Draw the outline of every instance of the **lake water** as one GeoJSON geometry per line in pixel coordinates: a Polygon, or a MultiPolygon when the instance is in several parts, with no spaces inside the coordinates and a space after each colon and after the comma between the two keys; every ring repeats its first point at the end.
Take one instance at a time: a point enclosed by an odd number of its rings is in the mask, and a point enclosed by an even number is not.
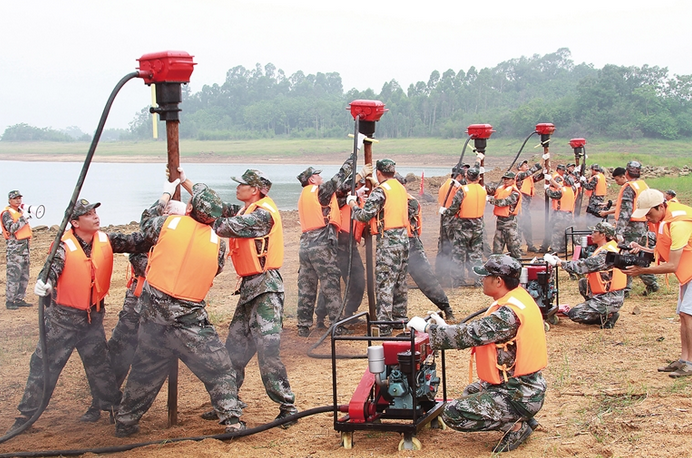
{"type": "MultiPolygon", "coordinates": [[[[142,211],[160,197],[165,176],[165,165],[153,163],[91,163],[80,196],[92,202],[101,202],[98,212],[102,226],[124,224],[139,220],[142,211]]],[[[83,165],[75,162],[40,162],[0,161],[1,177],[0,194],[4,197],[10,190],[19,189],[23,195],[24,205],[44,205],[46,210],[43,219],[32,221],[32,225],[57,225],[61,222],[83,165]]],[[[248,168],[255,168],[263,171],[274,182],[270,194],[280,210],[296,210],[301,187],[295,176],[312,164],[184,164],[186,174],[192,181],[205,183],[218,192],[224,201],[235,203],[236,183],[231,180],[231,176],[240,176],[248,168]]],[[[397,170],[404,175],[411,173],[419,176],[424,172],[427,177],[448,175],[452,164],[444,167],[401,167],[397,170]]],[[[322,167],[324,177],[330,177],[338,171],[340,165],[326,165],[322,167]]]]}

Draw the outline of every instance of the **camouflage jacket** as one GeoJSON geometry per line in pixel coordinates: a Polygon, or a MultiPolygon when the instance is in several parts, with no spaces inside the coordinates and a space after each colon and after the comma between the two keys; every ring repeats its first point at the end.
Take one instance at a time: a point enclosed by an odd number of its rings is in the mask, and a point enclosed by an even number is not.
{"type": "Polygon", "coordinates": [[[587,258],[574,261],[561,262],[561,265],[564,270],[570,273],[581,275],[593,272],[606,271],[611,269],[606,266],[606,257],[607,251],[602,249],[599,253],[593,254],[587,258]]]}
{"type": "Polygon", "coordinates": [[[537,163],[530,168],[526,171],[521,171],[516,174],[515,179],[516,187],[520,190],[524,180],[529,178],[536,182],[542,179],[543,175],[542,173],[538,174],[536,173],[542,170],[541,164],[537,163]],[[532,175],[537,174],[534,176],[532,175]]]}
{"type": "Polygon", "coordinates": [[[634,199],[636,195],[635,191],[633,190],[631,186],[627,186],[622,193],[620,204],[620,213],[619,213],[615,229],[616,235],[623,235],[625,229],[630,223],[631,217],[634,210],[634,199]]]}

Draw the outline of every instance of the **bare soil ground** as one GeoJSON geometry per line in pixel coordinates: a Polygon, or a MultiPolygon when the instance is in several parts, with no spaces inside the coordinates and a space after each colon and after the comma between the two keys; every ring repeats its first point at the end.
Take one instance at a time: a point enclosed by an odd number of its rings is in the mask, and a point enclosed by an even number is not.
{"type": "MultiPolygon", "coordinates": [[[[678,285],[672,276],[668,287],[661,277],[661,292],[644,298],[642,283],[636,279],[632,297],[626,301],[615,329],[607,330],[575,324],[564,318],[548,332],[549,363],[544,373],[549,385],[544,407],[537,417],[542,426],[512,456],[530,457],[617,456],[690,456],[689,433],[692,422],[692,407],[690,379],[673,380],[655,369],[679,356],[679,323],[674,311],[678,285]]],[[[421,451],[398,451],[399,434],[368,431],[355,432],[355,447],[349,451],[340,446],[340,434],[334,430],[332,414],[319,414],[305,418],[288,430],[274,429],[228,442],[210,439],[149,446],[117,454],[121,456],[165,457],[172,456],[344,457],[399,456],[431,457],[450,456],[490,456],[492,447],[500,438],[500,432],[463,434],[452,430],[423,430],[418,436],[423,445],[421,451]]],[[[105,414],[95,425],[77,422],[91,400],[81,361],[75,353],[62,373],[49,407],[29,431],[0,445],[0,453],[18,453],[24,451],[93,448],[172,438],[220,434],[223,427],[198,417],[211,406],[203,386],[183,364],[180,369],[179,425],[167,429],[165,386],[151,410],[141,420],[141,432],[127,439],[116,438],[105,414]]],[[[299,230],[296,212],[285,212],[286,261],[282,270],[286,286],[285,322],[282,343],[282,354],[300,410],[332,404],[331,361],[307,357],[307,349],[320,338],[315,331],[308,339],[297,337],[295,317],[299,230]]],[[[37,307],[10,311],[2,307],[0,317],[0,432],[11,427],[29,370],[29,360],[38,340],[37,307]]],[[[248,405],[243,417],[251,428],[273,420],[279,409],[265,394],[254,359],[249,365],[240,396],[248,405]]],[[[217,278],[208,298],[209,312],[224,340],[237,298],[230,296],[238,280],[231,265],[217,278]]],[[[124,295],[127,259],[117,255],[107,309],[106,334],[115,326],[124,295]]],[[[458,397],[469,380],[468,351],[448,351],[447,360],[448,396],[458,397]]],[[[346,404],[367,365],[366,360],[343,360],[338,363],[339,404],[346,404]]],[[[475,288],[447,289],[456,316],[463,317],[489,304],[488,298],[475,288]]],[[[31,291],[55,233],[54,229],[36,233],[32,245],[31,291]]],[[[430,259],[434,262],[439,222],[436,203],[423,204],[425,224],[423,238],[430,259]]],[[[575,283],[563,273],[559,277],[560,302],[574,304],[581,300],[575,283]]],[[[422,315],[435,308],[416,288],[409,292],[409,316],[422,315]]],[[[4,244],[0,250],[0,298],[4,303],[5,281],[4,244]]],[[[542,239],[542,219],[534,219],[536,244],[542,239]]],[[[354,346],[343,351],[365,355],[365,347],[354,346]]],[[[105,230],[135,231],[133,226],[104,228],[105,230]]],[[[541,195],[534,202],[539,215],[544,201],[541,195]]],[[[328,355],[329,347],[326,343],[317,350],[328,355]]],[[[494,221],[488,220],[488,233],[494,229],[494,221]]],[[[26,300],[38,302],[30,291],[26,300]]],[[[361,309],[367,309],[367,297],[361,309]]]]}

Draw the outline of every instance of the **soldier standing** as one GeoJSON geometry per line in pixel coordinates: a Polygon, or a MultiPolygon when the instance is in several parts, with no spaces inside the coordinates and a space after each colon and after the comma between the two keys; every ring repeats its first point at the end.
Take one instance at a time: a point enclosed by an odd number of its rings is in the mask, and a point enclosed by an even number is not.
{"type": "Polygon", "coordinates": [[[551,223],[552,229],[551,250],[558,253],[566,253],[565,235],[565,231],[568,226],[573,223],[573,213],[575,201],[574,191],[570,182],[565,173],[566,170],[564,165],[558,165],[556,169],[557,173],[553,176],[546,175],[546,179],[549,179],[550,184],[549,188],[545,190],[546,194],[552,201],[552,208],[551,223]]]}
{"type": "Polygon", "coordinates": [[[542,407],[547,386],[541,370],[547,365],[547,348],[544,327],[541,312],[531,295],[519,285],[521,268],[520,262],[507,255],[492,255],[483,267],[475,267],[474,271],[483,278],[483,293],[494,299],[483,318],[466,324],[448,325],[439,317],[434,316],[434,322],[427,323],[422,317],[413,317],[406,327],[430,334],[430,343],[433,349],[463,349],[473,347],[479,381],[472,383],[465,388],[462,397],[447,403],[442,413],[442,418],[445,424],[456,430],[465,432],[499,430],[505,433],[492,452],[499,453],[515,449],[528,438],[538,424],[534,417],[542,407]]]}
{"type": "Polygon", "coordinates": [[[591,174],[591,178],[581,177],[580,179],[582,183],[583,191],[590,197],[587,205],[587,214],[590,219],[598,218],[594,214],[602,210],[607,192],[607,185],[606,178],[601,167],[595,163],[590,166],[591,174]]]}
{"type": "Polygon", "coordinates": [[[493,241],[493,254],[501,254],[505,246],[513,258],[520,259],[522,255],[520,238],[517,225],[517,216],[520,212],[522,196],[515,184],[515,174],[512,172],[507,172],[502,176],[503,184],[495,192],[494,196],[488,198],[488,202],[494,206],[494,213],[496,217],[496,229],[493,241]]]}
{"type": "Polygon", "coordinates": [[[521,205],[521,211],[518,217],[519,218],[518,225],[520,236],[520,240],[524,239],[527,245],[527,251],[534,252],[540,251],[533,245],[532,230],[532,224],[531,205],[532,199],[535,194],[535,183],[543,178],[542,173],[536,173],[542,170],[541,164],[537,163],[529,168],[528,161],[524,159],[517,167],[517,173],[515,179],[516,185],[522,194],[521,205]]]}
{"type": "Polygon", "coordinates": [[[0,223],[6,243],[6,309],[15,310],[21,307],[28,307],[33,305],[24,300],[25,295],[29,280],[30,258],[30,241],[32,233],[28,220],[31,216],[23,214],[22,195],[18,190],[11,190],[8,195],[8,205],[0,214],[0,223]]]}
{"type": "MultiPolygon", "coordinates": [[[[407,227],[408,223],[407,193],[404,187],[395,179],[395,162],[389,158],[376,161],[376,179],[371,178],[374,188],[361,209],[356,204],[357,196],[348,195],[347,203],[351,208],[353,218],[363,222],[371,221],[371,233],[377,235],[375,276],[376,274],[377,317],[378,321],[407,321],[407,288],[406,277],[408,270],[409,244],[407,227]]],[[[383,324],[380,328],[380,336],[392,335],[392,327],[383,324]]]]}

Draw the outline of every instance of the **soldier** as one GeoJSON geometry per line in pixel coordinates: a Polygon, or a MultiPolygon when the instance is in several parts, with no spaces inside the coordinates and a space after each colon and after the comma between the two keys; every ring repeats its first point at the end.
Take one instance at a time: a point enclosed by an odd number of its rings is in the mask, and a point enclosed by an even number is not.
{"type": "Polygon", "coordinates": [[[540,251],[533,244],[532,232],[531,203],[532,199],[535,194],[535,183],[543,178],[543,174],[537,172],[541,172],[542,168],[541,164],[537,163],[530,167],[526,159],[516,166],[518,171],[515,178],[516,185],[522,194],[521,205],[521,211],[518,217],[518,225],[520,236],[520,242],[523,238],[527,245],[527,251],[534,252],[540,251]]]}
{"type": "Polygon", "coordinates": [[[230,432],[245,429],[245,423],[240,420],[242,409],[237,398],[236,378],[229,356],[207,314],[205,299],[215,276],[223,270],[226,254],[226,244],[212,229],[212,225],[222,213],[223,203],[215,192],[202,183],[194,185],[186,213],[190,216],[165,215],[164,210],[179,181],[164,183],[164,192],[158,202],[142,216],[141,228],[148,238],[157,241],[150,255],[147,277],[140,300],[141,316],[138,335],[139,339],[131,369],[116,419],[115,436],[126,437],[139,431],[139,420],[152,404],[171,369],[179,358],[204,383],[220,422],[230,432]]]}
{"type": "MultiPolygon", "coordinates": [[[[627,180],[620,190],[615,207],[616,231],[616,237],[618,241],[627,244],[635,242],[642,246],[654,247],[648,242],[648,229],[645,217],[632,217],[633,212],[637,209],[636,200],[640,193],[650,187],[640,178],[642,165],[637,161],[629,161],[625,169],[625,176],[627,180]]],[[[646,296],[657,291],[659,287],[655,275],[646,273],[638,276],[646,286],[642,295],[646,296]]],[[[632,280],[630,275],[624,295],[629,296],[632,280]]]]}
{"type": "Polygon", "coordinates": [[[552,229],[551,250],[558,253],[566,253],[565,235],[565,231],[573,222],[573,213],[575,201],[574,190],[566,177],[566,170],[564,165],[557,165],[557,172],[554,176],[546,175],[546,179],[549,179],[550,187],[544,191],[552,201],[552,210],[551,223],[552,229]]]}
{"type": "Polygon", "coordinates": [[[104,233],[100,231],[100,220],[96,212],[101,203],[90,204],[86,199],[79,199],[75,205],[70,220],[71,227],[63,236],[48,272],[42,271],[33,291],[39,296],[51,295],[51,305],[46,308],[44,317],[46,354],[44,356],[40,343],[31,357],[29,375],[23,396],[18,408],[21,414],[11,429],[16,429],[28,421],[41,406],[44,388],[43,360],[47,358],[50,377],[47,383],[49,397],[54,390],[61,372],[75,348],[81,357],[89,383],[92,397],[99,400],[99,409],[113,412],[120,400],[121,394],[117,386],[107,353],[107,346],[103,324],[105,312],[104,299],[109,291],[114,252],[135,252],[145,237],[140,233],[125,235],[117,233],[104,233]]]}
{"type": "Polygon", "coordinates": [[[558,257],[553,257],[553,262],[571,274],[587,276],[579,279],[579,291],[586,301],[571,308],[561,306],[560,311],[575,322],[585,324],[596,324],[605,329],[612,329],[619,317],[619,311],[624,301],[624,289],[626,285],[626,275],[619,269],[606,264],[606,253],[611,252],[619,252],[615,238],[615,228],[607,222],[599,222],[596,226],[588,228],[593,231],[592,240],[598,247],[588,258],[574,261],[563,261],[558,257]]]}
{"type": "MultiPolygon", "coordinates": [[[[407,196],[408,200],[407,209],[408,216],[409,258],[408,266],[410,275],[423,294],[440,309],[444,313],[445,319],[452,320],[455,318],[452,309],[449,304],[449,300],[444,290],[435,276],[425,253],[422,241],[419,239],[422,232],[422,220],[420,203],[411,194],[407,192],[407,196]]],[[[395,177],[404,187],[406,183],[405,178],[397,173],[395,177]]]]}
{"type": "MultiPolygon", "coordinates": [[[[362,208],[356,207],[357,196],[348,195],[347,203],[351,208],[354,219],[363,222],[371,221],[371,233],[377,234],[376,261],[376,272],[377,320],[382,321],[407,321],[407,288],[406,277],[408,269],[409,244],[407,227],[408,223],[407,202],[407,194],[405,189],[395,178],[395,162],[389,158],[376,161],[376,179],[370,177],[372,184],[375,186],[362,208]]],[[[380,336],[392,335],[392,327],[388,325],[380,325],[380,336]]]]}
{"type": "Polygon", "coordinates": [[[496,189],[494,196],[488,198],[488,202],[494,206],[493,212],[496,217],[496,229],[493,241],[493,253],[498,254],[502,253],[505,245],[511,256],[519,260],[522,256],[521,245],[516,218],[520,211],[521,207],[522,196],[520,192],[516,187],[515,180],[516,175],[512,172],[506,172],[502,177],[503,185],[496,189]]]}
{"type": "Polygon", "coordinates": [[[24,300],[25,295],[29,280],[30,258],[30,241],[32,233],[28,220],[31,216],[23,213],[22,194],[17,190],[11,190],[8,195],[8,205],[0,214],[0,224],[6,243],[6,258],[7,262],[6,275],[6,309],[11,310],[16,310],[20,307],[28,307],[34,305],[24,300]]]}
{"type": "Polygon", "coordinates": [[[580,178],[584,192],[590,197],[587,206],[587,213],[589,219],[592,220],[599,217],[594,216],[603,208],[607,191],[607,185],[606,178],[601,167],[595,163],[590,166],[591,176],[588,180],[585,176],[580,178]]]}
{"type": "Polygon", "coordinates": [[[679,203],[679,201],[676,196],[676,192],[674,190],[670,189],[670,190],[665,191],[664,196],[666,200],[666,201],[671,202],[679,203]]]}
{"type": "Polygon", "coordinates": [[[430,343],[434,349],[463,349],[473,347],[479,381],[467,386],[461,397],[446,404],[442,416],[444,423],[454,429],[467,432],[497,430],[504,431],[504,435],[492,452],[498,453],[515,449],[528,438],[538,424],[534,417],[543,405],[547,385],[541,371],[547,364],[547,348],[542,315],[536,303],[529,293],[519,286],[521,267],[520,262],[507,255],[492,255],[483,267],[475,267],[474,271],[483,278],[483,293],[495,299],[482,318],[466,324],[448,325],[440,317],[432,316],[433,322],[426,322],[422,317],[413,317],[406,326],[420,332],[427,332],[430,336],[430,343]]]}
{"type": "MultiPolygon", "coordinates": [[[[626,172],[625,168],[621,167],[616,167],[612,173],[612,177],[615,182],[618,186],[623,186],[627,181],[626,172]]],[[[612,207],[609,209],[602,208],[599,214],[601,217],[607,219],[609,215],[615,214],[616,208],[612,207]]]]}
{"type": "MultiPolygon", "coordinates": [[[[484,235],[484,223],[483,216],[485,208],[487,192],[479,183],[480,168],[475,165],[467,171],[467,183],[461,186],[455,195],[451,204],[445,213],[452,215],[455,227],[459,227],[454,233],[452,256],[454,264],[453,275],[454,286],[466,284],[463,275],[465,271],[471,272],[472,267],[482,265],[484,235]]],[[[475,279],[474,286],[480,286],[479,281],[475,279]]]]}
{"type": "MultiPolygon", "coordinates": [[[[329,181],[324,181],[319,170],[309,167],[296,177],[303,187],[298,203],[298,208],[302,234],[301,233],[299,256],[300,263],[298,279],[298,302],[297,311],[299,336],[307,337],[310,333],[318,290],[326,300],[326,310],[332,323],[338,321],[341,303],[340,272],[337,259],[337,228],[340,224],[340,215],[335,191],[344,185],[352,171],[352,161],[350,157],[329,181]]],[[[361,177],[371,171],[372,167],[366,164],[361,173],[361,177]]]]}
{"type": "Polygon", "coordinates": [[[452,168],[452,176],[448,178],[441,186],[438,192],[438,198],[440,218],[440,229],[438,241],[438,248],[435,261],[435,272],[439,282],[443,285],[448,286],[453,284],[452,275],[453,262],[452,259],[452,250],[454,235],[458,230],[454,216],[446,216],[446,210],[451,204],[455,195],[465,178],[465,169],[469,166],[465,164],[461,166],[456,166],[452,168]]]}

